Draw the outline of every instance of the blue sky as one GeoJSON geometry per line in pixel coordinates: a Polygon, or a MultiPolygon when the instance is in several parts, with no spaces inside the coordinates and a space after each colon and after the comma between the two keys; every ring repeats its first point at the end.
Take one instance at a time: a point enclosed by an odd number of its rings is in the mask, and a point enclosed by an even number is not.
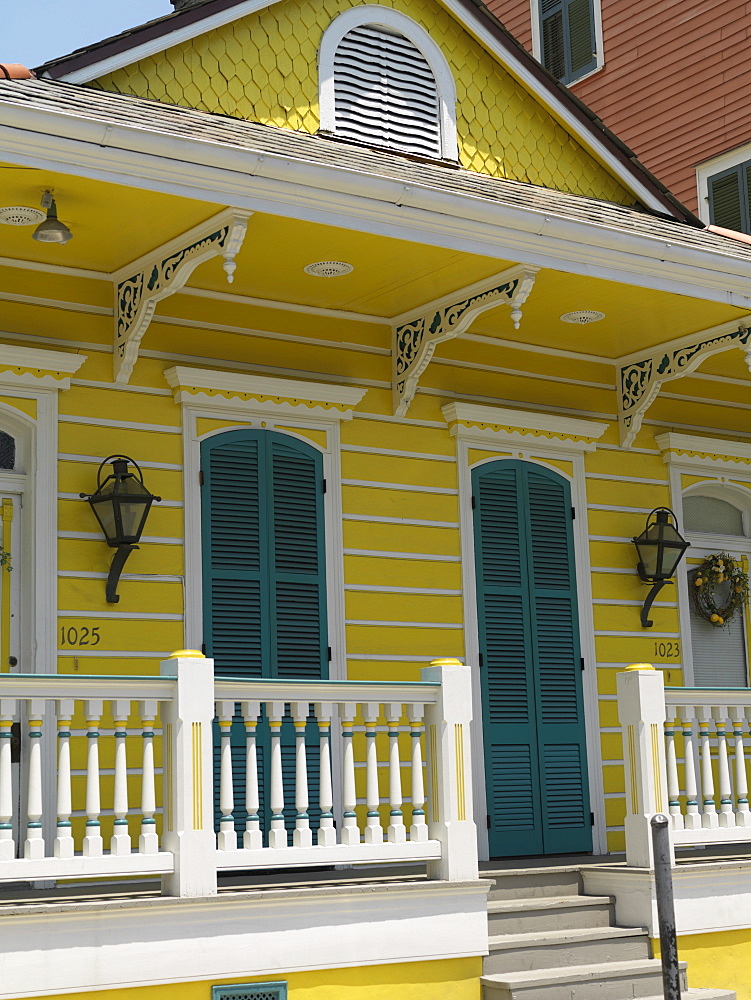
{"type": "Polygon", "coordinates": [[[15,0],[0,0],[0,62],[19,62],[31,67],[151,19],[172,12],[173,8],[170,0],[15,0]]]}

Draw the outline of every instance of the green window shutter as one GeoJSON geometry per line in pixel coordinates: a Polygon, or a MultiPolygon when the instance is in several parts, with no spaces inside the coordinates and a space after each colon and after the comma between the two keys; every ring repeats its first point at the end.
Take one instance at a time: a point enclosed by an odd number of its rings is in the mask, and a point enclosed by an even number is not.
{"type": "Polygon", "coordinates": [[[215,658],[217,673],[225,676],[315,679],[325,677],[328,672],[322,456],[316,449],[294,438],[271,431],[240,430],[208,438],[201,447],[204,482],[202,493],[203,570],[206,654],[215,658]]]}
{"type": "Polygon", "coordinates": [[[571,82],[597,67],[596,50],[594,0],[541,0],[539,9],[542,45],[542,63],[551,73],[564,83],[571,82]]]}
{"type": "Polygon", "coordinates": [[[749,205],[751,201],[751,163],[748,162],[717,174],[708,179],[710,222],[715,225],[741,232],[751,233],[751,220],[749,216],[749,205]]]}
{"type": "Polygon", "coordinates": [[[591,850],[591,841],[572,526],[570,486],[562,476],[541,466],[515,461],[496,461],[473,469],[479,632],[483,657],[482,677],[488,811],[491,818],[491,856],[591,850]]]}

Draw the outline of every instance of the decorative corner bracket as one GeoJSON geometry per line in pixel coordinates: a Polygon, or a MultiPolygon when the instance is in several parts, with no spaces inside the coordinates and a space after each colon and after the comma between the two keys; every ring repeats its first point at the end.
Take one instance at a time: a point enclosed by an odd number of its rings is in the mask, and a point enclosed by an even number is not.
{"type": "Polygon", "coordinates": [[[181,289],[197,266],[214,256],[223,256],[223,267],[229,283],[233,283],[236,266],[235,260],[245,237],[250,212],[230,209],[222,212],[122,269],[114,274],[115,292],[115,324],[114,369],[116,382],[128,382],[137,358],[140,344],[153,318],[157,303],[181,289]]]}
{"type": "Polygon", "coordinates": [[[664,345],[661,350],[648,356],[619,363],[619,417],[620,439],[623,447],[629,447],[634,443],[648,409],[657,396],[664,382],[688,375],[697,369],[706,358],[734,347],[740,347],[744,352],[748,366],[751,371],[751,331],[743,323],[729,324],[707,331],[692,343],[678,342],[672,345],[664,345]]]}
{"type": "Polygon", "coordinates": [[[437,345],[466,331],[479,314],[498,305],[510,304],[513,327],[518,330],[522,316],[522,308],[533,287],[538,268],[525,266],[514,268],[423,306],[416,315],[408,319],[404,316],[397,317],[392,325],[393,336],[392,357],[392,386],[395,415],[404,415],[415,395],[420,377],[429,364],[437,345]]]}

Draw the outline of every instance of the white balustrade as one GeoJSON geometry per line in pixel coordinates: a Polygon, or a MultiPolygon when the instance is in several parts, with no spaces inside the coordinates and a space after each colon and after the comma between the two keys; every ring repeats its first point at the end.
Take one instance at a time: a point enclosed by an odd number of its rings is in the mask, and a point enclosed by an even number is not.
{"type": "Polygon", "coordinates": [[[641,866],[650,865],[651,855],[648,822],[654,812],[663,811],[666,797],[671,823],[671,836],[674,847],[751,842],[751,814],[748,798],[750,756],[744,741],[751,716],[751,689],[664,688],[661,672],[641,663],[618,675],[618,700],[620,721],[623,728],[627,810],[626,827],[627,864],[641,866]],[[654,740],[664,719],[664,738],[654,740]]]}
{"type": "Polygon", "coordinates": [[[167,895],[204,896],[216,893],[218,872],[257,868],[426,861],[433,879],[477,878],[476,832],[472,820],[469,725],[471,719],[470,670],[455,661],[435,661],[417,683],[380,683],[215,679],[211,660],[185,650],[162,663],[160,677],[84,677],[56,675],[0,675],[0,882],[160,874],[167,895]],[[20,764],[11,752],[13,726],[22,727],[20,764]],[[215,726],[220,734],[216,774],[213,744],[215,726]],[[214,815],[214,782],[218,783],[218,814],[214,815]],[[139,824],[140,836],[132,836],[129,824],[139,824]]]}

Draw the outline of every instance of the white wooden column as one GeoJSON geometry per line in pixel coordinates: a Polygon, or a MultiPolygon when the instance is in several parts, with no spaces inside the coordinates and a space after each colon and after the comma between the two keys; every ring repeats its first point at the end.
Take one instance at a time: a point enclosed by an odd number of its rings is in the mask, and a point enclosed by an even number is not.
{"type": "Polygon", "coordinates": [[[165,732],[165,832],[161,842],[164,849],[174,854],[175,872],[163,879],[163,892],[168,895],[197,897],[214,895],[217,891],[216,845],[213,825],[213,764],[212,727],[214,712],[214,678],[213,661],[194,650],[182,650],[161,663],[161,675],[175,677],[175,696],[171,702],[162,704],[162,720],[165,732]]]}
{"type": "Polygon", "coordinates": [[[657,813],[664,813],[668,803],[665,750],[663,731],[666,715],[663,675],[648,664],[633,664],[617,675],[618,709],[623,736],[626,788],[626,809],[625,826],[627,866],[653,868],[653,859],[650,820],[657,813]]]}
{"type": "Polygon", "coordinates": [[[428,863],[428,874],[430,878],[448,881],[472,880],[478,877],[477,831],[473,819],[470,738],[469,728],[472,718],[471,670],[454,659],[438,659],[421,671],[422,681],[440,682],[437,701],[426,706],[427,754],[429,782],[428,809],[430,839],[438,839],[442,845],[441,860],[428,863]]]}

